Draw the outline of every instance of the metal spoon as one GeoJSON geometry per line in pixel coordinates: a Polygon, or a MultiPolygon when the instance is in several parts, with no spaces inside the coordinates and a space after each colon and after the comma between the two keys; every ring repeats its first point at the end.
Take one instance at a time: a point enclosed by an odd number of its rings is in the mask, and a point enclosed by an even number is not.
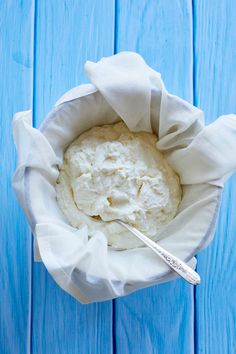
{"type": "Polygon", "coordinates": [[[134,227],[129,225],[126,223],[118,219],[114,220],[112,220],[123,226],[137,237],[155,252],[165,263],[179,275],[184,279],[191,284],[195,285],[200,284],[200,276],[190,267],[183,261],[178,258],[167,251],[146,236],[134,227]]]}

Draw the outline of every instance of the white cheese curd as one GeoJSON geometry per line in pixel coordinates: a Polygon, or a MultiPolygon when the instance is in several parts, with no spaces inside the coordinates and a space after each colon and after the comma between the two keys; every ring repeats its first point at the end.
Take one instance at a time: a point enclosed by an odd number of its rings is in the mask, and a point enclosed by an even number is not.
{"type": "Polygon", "coordinates": [[[156,239],[165,225],[175,217],[181,198],[181,188],[178,176],[168,164],[165,158],[156,148],[157,139],[156,135],[144,132],[132,133],[123,122],[114,124],[95,127],[82,134],[69,146],[64,155],[64,162],[60,169],[60,173],[56,185],[57,199],[60,207],[71,225],[78,228],[86,224],[91,237],[96,230],[102,231],[106,235],[109,245],[122,249],[140,246],[142,243],[121,226],[111,221],[115,219],[120,219],[134,226],[150,238],[156,239]]]}

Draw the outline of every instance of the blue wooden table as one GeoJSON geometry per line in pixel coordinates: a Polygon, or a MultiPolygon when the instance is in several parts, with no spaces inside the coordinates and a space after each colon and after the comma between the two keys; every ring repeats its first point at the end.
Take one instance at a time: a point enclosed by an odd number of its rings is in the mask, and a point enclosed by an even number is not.
{"type": "Polygon", "coordinates": [[[236,252],[236,176],[231,177],[225,187],[215,239],[207,250],[198,255],[198,270],[203,282],[195,289],[179,280],[137,292],[129,296],[113,301],[83,306],[58,287],[49,275],[42,264],[33,262],[32,238],[28,224],[12,190],[11,181],[16,161],[16,155],[12,138],[11,125],[13,112],[32,108],[34,113],[34,125],[37,127],[58,98],[66,91],[74,86],[87,81],[83,69],[84,62],[88,59],[93,61],[123,50],[132,50],[142,54],[148,64],[161,73],[168,90],[193,103],[204,110],[208,124],[223,113],[236,113],[236,2],[231,0],[19,0],[0,0],[0,149],[0,349],[0,354],[105,354],[109,353],[126,354],[232,354],[236,353],[236,274],[235,270],[236,252]]]}

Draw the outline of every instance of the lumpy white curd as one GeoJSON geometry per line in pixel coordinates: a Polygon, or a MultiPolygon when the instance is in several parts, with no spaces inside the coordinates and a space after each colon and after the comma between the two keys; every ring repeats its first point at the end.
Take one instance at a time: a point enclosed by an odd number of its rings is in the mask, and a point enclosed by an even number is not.
{"type": "Polygon", "coordinates": [[[56,185],[57,199],[60,207],[71,225],[78,228],[85,224],[88,226],[88,230],[90,237],[98,230],[103,232],[107,237],[109,244],[117,248],[130,248],[142,245],[140,241],[119,225],[113,222],[106,223],[115,219],[120,219],[134,226],[148,236],[155,239],[163,227],[175,217],[181,198],[181,188],[178,176],[169,165],[162,153],[157,150],[156,145],[157,139],[156,135],[144,132],[132,133],[123,122],[114,124],[95,127],[82,134],[69,146],[64,155],[64,162],[60,169],[60,173],[56,185]]]}

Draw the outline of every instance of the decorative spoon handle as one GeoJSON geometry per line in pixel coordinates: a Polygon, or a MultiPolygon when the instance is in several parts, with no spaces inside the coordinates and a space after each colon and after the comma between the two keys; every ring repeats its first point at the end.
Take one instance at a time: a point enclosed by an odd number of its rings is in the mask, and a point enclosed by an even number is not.
{"type": "Polygon", "coordinates": [[[200,284],[200,276],[190,267],[183,261],[178,258],[167,251],[146,236],[134,227],[133,227],[122,221],[118,219],[117,219],[113,221],[115,221],[126,228],[127,229],[142,241],[156,253],[165,263],[184,279],[191,284],[195,285],[200,284]]]}

